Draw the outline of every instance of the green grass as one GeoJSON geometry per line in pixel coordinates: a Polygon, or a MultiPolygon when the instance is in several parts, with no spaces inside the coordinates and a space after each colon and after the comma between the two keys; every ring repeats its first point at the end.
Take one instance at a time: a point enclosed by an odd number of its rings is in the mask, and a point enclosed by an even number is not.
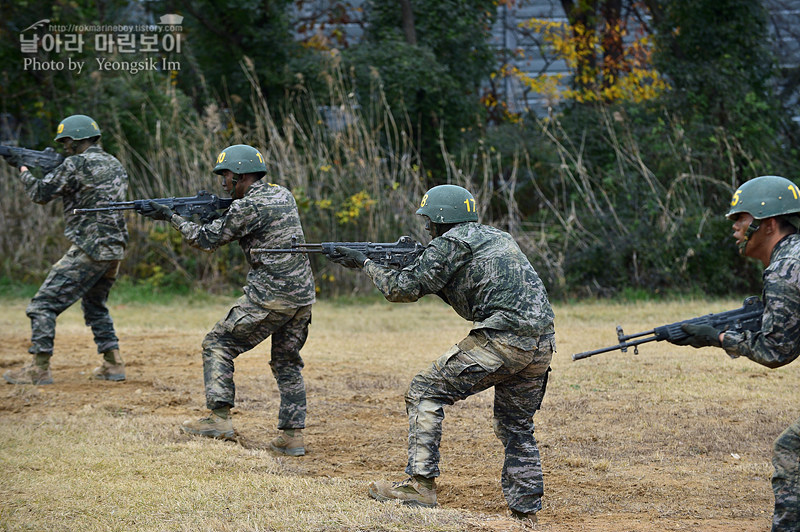
{"type": "Polygon", "coordinates": [[[23,283],[6,277],[0,277],[0,299],[8,300],[15,299],[29,299],[35,295],[38,287],[35,285],[23,283]]]}
{"type": "MultiPolygon", "coordinates": [[[[231,289],[225,293],[211,293],[199,287],[184,287],[180,286],[154,287],[145,283],[138,282],[126,276],[119,279],[115,284],[109,296],[109,304],[113,305],[124,304],[169,304],[176,301],[183,301],[187,303],[204,303],[235,299],[242,293],[240,288],[231,289]]],[[[37,292],[39,285],[26,283],[6,277],[0,277],[0,300],[10,301],[31,299],[37,292]]]]}
{"type": "MultiPolygon", "coordinates": [[[[109,296],[109,304],[168,304],[180,301],[191,303],[197,303],[227,301],[237,298],[242,294],[240,287],[233,287],[223,292],[210,292],[198,285],[188,286],[173,285],[154,287],[149,284],[124,276],[116,282],[109,296]]],[[[621,304],[632,304],[644,302],[669,302],[706,300],[706,296],[698,291],[682,292],[677,291],[656,293],[640,288],[624,288],[617,297],[606,299],[575,299],[569,298],[562,300],[551,298],[552,303],[565,305],[580,304],[585,305],[614,303],[621,304]]],[[[26,283],[3,276],[0,280],[0,301],[7,300],[30,299],[35,295],[39,285],[26,283]]],[[[356,305],[366,305],[385,302],[384,297],[374,288],[371,292],[331,297],[319,297],[339,306],[356,305]]],[[[723,298],[737,300],[753,294],[741,294],[723,298]]]]}

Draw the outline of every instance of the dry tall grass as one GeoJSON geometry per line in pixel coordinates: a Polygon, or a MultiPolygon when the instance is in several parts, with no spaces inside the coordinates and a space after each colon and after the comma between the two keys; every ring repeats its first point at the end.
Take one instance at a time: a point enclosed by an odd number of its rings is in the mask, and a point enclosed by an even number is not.
{"type": "MultiPolygon", "coordinates": [[[[492,395],[490,390],[446,409],[439,490],[441,509],[423,512],[368,500],[364,489],[371,478],[402,480],[407,427],[402,396],[411,377],[466,333],[470,326],[436,299],[406,306],[379,302],[356,306],[326,302],[316,305],[309,341],[303,351],[309,399],[306,457],[293,459],[267,453],[267,443],[274,434],[278,394],[267,364],[269,341],[237,360],[236,442],[211,441],[179,434],[178,423],[204,413],[199,348],[203,335],[226,311],[231,301],[221,298],[200,305],[179,300],[169,305],[111,304],[128,365],[129,381],[117,385],[86,379],[97,358],[78,309],[72,308],[60,318],[53,366],[55,385],[39,387],[0,385],[0,529],[73,530],[415,530],[523,530],[507,521],[499,481],[502,450],[491,429],[492,395]]],[[[796,417],[800,396],[800,365],[771,371],[744,360],[731,360],[719,350],[680,348],[661,342],[641,346],[639,355],[610,353],[571,363],[572,353],[613,343],[617,323],[632,332],[700,314],[738,307],[741,301],[556,305],[557,352],[543,408],[535,418],[545,474],[545,498],[539,529],[553,531],[653,532],[666,530],[767,531],[771,512],[771,441],[796,417]]],[[[28,330],[24,301],[5,301],[0,312],[0,366],[4,369],[25,361],[28,330]]]]}
{"type": "MultiPolygon", "coordinates": [[[[630,225],[643,224],[658,231],[666,246],[675,238],[688,211],[696,213],[706,199],[702,192],[711,188],[727,195],[739,178],[733,168],[723,179],[696,174],[690,149],[678,128],[663,141],[671,145],[685,169],[675,176],[654,176],[628,123],[603,112],[602,141],[616,161],[615,170],[604,173],[587,165],[585,138],[572,138],[555,115],[538,121],[536,127],[519,129],[518,136],[538,136],[538,144],[511,149],[493,145],[488,137],[454,154],[451,146],[440,146],[446,163],[443,175],[428,175],[410,138],[408,121],[390,111],[380,90],[375,89],[370,100],[357,103],[345,72],[333,67],[327,75],[328,91],[320,96],[308,93],[302,85],[286,103],[268,102],[262,97],[251,64],[242,66],[253,82],[252,123],[239,124],[218,104],[209,104],[201,114],[184,113],[172,86],[153,77],[157,89],[173,95],[172,109],[142,108],[142,116],[116,117],[140,124],[137,130],[143,138],[127,138],[119,124],[102,124],[105,137],[113,139],[117,156],[130,172],[130,198],[190,195],[201,189],[220,192],[219,179],[210,172],[217,152],[230,144],[245,143],[259,147],[267,157],[270,180],[291,188],[298,201],[308,241],[366,240],[387,241],[406,233],[424,242],[427,238],[414,211],[427,184],[453,183],[468,187],[477,196],[482,221],[512,232],[536,266],[552,293],[597,293],[597,286],[567,286],[569,258],[591,246],[627,238],[630,225]],[[617,190],[639,190],[637,212],[624,214],[608,192],[608,182],[617,190]],[[517,202],[524,188],[528,205],[539,204],[539,211],[522,213],[517,202]],[[553,160],[541,161],[541,152],[551,153],[553,160]],[[144,117],[156,121],[153,132],[144,117]]],[[[67,246],[61,234],[63,227],[58,205],[36,206],[27,200],[10,167],[0,164],[0,250],[4,275],[31,280],[39,280],[67,246]]],[[[122,273],[158,286],[166,273],[177,271],[187,285],[197,281],[212,289],[242,278],[245,268],[240,253],[199,254],[150,220],[131,214],[128,218],[132,239],[122,273]]],[[[330,272],[324,262],[314,265],[322,294],[370,290],[359,275],[330,272]]],[[[708,212],[690,232],[702,237],[705,219],[720,214],[708,212]]],[[[636,253],[632,259],[633,283],[638,284],[636,253]]]]}

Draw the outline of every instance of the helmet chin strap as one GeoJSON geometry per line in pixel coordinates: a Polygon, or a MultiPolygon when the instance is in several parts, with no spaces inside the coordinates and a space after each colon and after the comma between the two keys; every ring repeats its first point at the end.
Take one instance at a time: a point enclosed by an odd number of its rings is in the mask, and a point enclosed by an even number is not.
{"type": "Polygon", "coordinates": [[[231,195],[232,199],[241,199],[236,197],[236,193],[237,183],[239,182],[241,175],[236,173],[233,173],[232,180],[232,186],[231,195]]]}
{"type": "Polygon", "coordinates": [[[745,255],[746,247],[750,237],[759,229],[760,225],[758,225],[752,221],[745,233],[742,242],[738,245],[739,249],[739,254],[743,256],[745,255]]]}

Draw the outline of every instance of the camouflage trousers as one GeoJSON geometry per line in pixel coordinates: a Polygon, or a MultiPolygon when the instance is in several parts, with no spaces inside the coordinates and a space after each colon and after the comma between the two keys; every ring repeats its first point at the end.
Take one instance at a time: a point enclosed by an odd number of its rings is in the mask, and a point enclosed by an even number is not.
{"type": "Polygon", "coordinates": [[[543,480],[539,452],[534,435],[533,414],[539,409],[545,392],[550,361],[555,347],[553,334],[540,338],[537,350],[525,352],[513,347],[488,342],[486,336],[480,331],[474,332],[439,358],[426,370],[414,377],[405,396],[409,423],[407,475],[439,476],[441,429],[444,416],[443,405],[449,405],[494,386],[495,391],[494,404],[494,432],[504,446],[504,461],[501,479],[503,493],[510,508],[525,513],[532,513],[541,509],[541,497],[543,493],[543,480]]]}
{"type": "Polygon", "coordinates": [[[306,397],[305,386],[301,371],[304,366],[300,351],[306,341],[311,320],[311,305],[292,309],[270,310],[255,304],[246,296],[242,296],[230,310],[225,318],[217,323],[205,338],[202,345],[206,402],[208,408],[212,410],[226,406],[233,407],[235,395],[234,372],[234,359],[240,354],[252,349],[272,335],[270,367],[280,392],[280,405],[278,417],[278,429],[304,429],[306,410],[306,397]]]}
{"type": "Polygon", "coordinates": [[[31,321],[32,337],[29,352],[35,354],[52,354],[57,316],[80,299],[86,325],[92,329],[99,354],[120,347],[106,303],[111,288],[115,281],[120,261],[95,261],[74,244],[65,255],[52,267],[47,277],[27,307],[26,312],[31,321]]]}
{"type": "Polygon", "coordinates": [[[774,473],[772,480],[775,502],[773,518],[772,532],[795,532],[800,529],[800,418],[787,428],[775,441],[773,452],[773,459],[774,473]]]}

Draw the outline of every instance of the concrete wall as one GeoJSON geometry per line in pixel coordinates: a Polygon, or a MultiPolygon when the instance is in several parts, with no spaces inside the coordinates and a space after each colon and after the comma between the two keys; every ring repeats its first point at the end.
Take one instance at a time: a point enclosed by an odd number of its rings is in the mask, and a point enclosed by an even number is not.
{"type": "MultiPolygon", "coordinates": [[[[498,50],[498,65],[507,60],[529,76],[534,77],[545,73],[570,75],[563,61],[555,61],[550,57],[539,36],[527,34],[519,28],[519,23],[532,18],[537,18],[565,22],[566,17],[559,0],[518,0],[513,7],[499,6],[497,20],[493,30],[493,42],[498,50]],[[517,58],[503,50],[522,50],[517,58]]],[[[780,65],[786,69],[800,69],[800,0],[764,0],[770,12],[770,28],[776,56],[780,65]]],[[[347,42],[351,44],[357,44],[363,35],[363,14],[360,10],[366,0],[306,0],[300,10],[295,9],[295,20],[320,18],[333,7],[340,6],[345,9],[352,21],[343,27],[347,42]]],[[[498,82],[500,90],[513,111],[531,109],[540,114],[545,113],[550,103],[541,96],[530,92],[517,80],[506,78],[498,82]]],[[[786,85],[782,99],[800,115],[800,88],[786,85]]],[[[638,28],[634,16],[629,16],[628,21],[629,35],[631,40],[638,28]]],[[[331,28],[322,28],[318,23],[309,27],[306,35],[319,31],[323,35],[331,28]]]]}

